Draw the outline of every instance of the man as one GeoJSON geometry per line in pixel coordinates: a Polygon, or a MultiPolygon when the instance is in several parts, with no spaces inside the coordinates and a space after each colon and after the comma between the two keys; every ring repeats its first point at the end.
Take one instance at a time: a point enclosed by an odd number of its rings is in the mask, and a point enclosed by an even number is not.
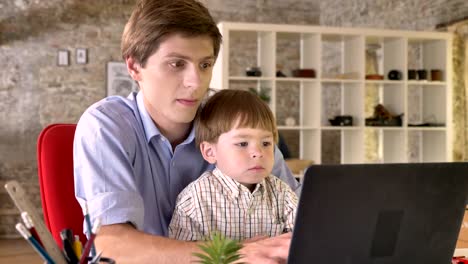
{"type": "MultiPolygon", "coordinates": [[[[88,206],[91,219],[100,218],[103,225],[96,240],[97,249],[104,251],[104,255],[115,259],[117,263],[187,263],[193,260],[192,253],[198,250],[196,243],[179,241],[167,238],[169,225],[177,196],[181,190],[205,171],[213,168],[203,158],[195,146],[192,122],[199,106],[206,94],[221,41],[221,36],[208,10],[196,0],[140,0],[125,28],[122,38],[122,54],[131,77],[138,82],[140,89],[139,94],[133,93],[126,98],[112,97],[101,100],[85,111],[77,126],[74,145],[75,191],[78,200],[83,208],[88,206]]],[[[244,262],[284,262],[287,256],[290,240],[290,233],[277,237],[265,239],[260,238],[245,242],[241,253],[245,255],[244,262]]],[[[275,164],[273,173],[283,179],[298,193],[300,187],[287,168],[279,151],[275,151],[275,164]]]]}

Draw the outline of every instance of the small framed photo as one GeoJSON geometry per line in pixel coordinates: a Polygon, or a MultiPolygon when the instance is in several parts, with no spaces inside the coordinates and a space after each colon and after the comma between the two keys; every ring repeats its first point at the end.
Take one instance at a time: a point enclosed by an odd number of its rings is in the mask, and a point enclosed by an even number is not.
{"type": "Polygon", "coordinates": [[[85,48],[77,48],[76,51],[76,63],[79,64],[86,64],[88,60],[87,57],[87,49],[85,48]]]}
{"type": "Polygon", "coordinates": [[[57,65],[60,66],[68,66],[69,64],[69,53],[71,53],[67,50],[60,50],[58,51],[57,60],[57,65]]]}
{"type": "Polygon", "coordinates": [[[107,96],[116,95],[126,97],[132,92],[138,92],[139,88],[137,82],[133,80],[128,72],[125,62],[114,62],[112,61],[107,63],[107,96]]]}

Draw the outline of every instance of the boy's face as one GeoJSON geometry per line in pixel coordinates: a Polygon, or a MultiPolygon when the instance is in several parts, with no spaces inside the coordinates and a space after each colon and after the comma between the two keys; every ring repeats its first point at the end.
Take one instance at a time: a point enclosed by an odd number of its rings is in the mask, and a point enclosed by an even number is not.
{"type": "Polygon", "coordinates": [[[127,59],[127,65],[132,76],[138,82],[144,96],[145,107],[153,119],[158,125],[169,127],[175,124],[184,124],[192,122],[202,99],[207,91],[211,79],[213,66],[215,61],[212,39],[208,36],[185,37],[179,34],[174,34],[168,36],[160,45],[157,51],[148,58],[146,66],[143,68],[131,58],[127,59]]]}
{"type": "Polygon", "coordinates": [[[234,128],[227,132],[220,135],[217,143],[202,142],[200,148],[205,159],[209,162],[216,165],[224,174],[236,180],[250,189],[256,184],[260,182],[271,173],[274,162],[274,140],[272,132],[257,128],[234,128]]]}

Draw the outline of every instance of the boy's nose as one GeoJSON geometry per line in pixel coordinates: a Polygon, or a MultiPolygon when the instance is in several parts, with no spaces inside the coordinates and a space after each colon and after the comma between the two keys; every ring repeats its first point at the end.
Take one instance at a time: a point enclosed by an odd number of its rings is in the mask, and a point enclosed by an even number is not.
{"type": "Polygon", "coordinates": [[[252,158],[258,158],[263,156],[263,154],[262,149],[258,146],[256,146],[252,148],[251,153],[252,158]]]}

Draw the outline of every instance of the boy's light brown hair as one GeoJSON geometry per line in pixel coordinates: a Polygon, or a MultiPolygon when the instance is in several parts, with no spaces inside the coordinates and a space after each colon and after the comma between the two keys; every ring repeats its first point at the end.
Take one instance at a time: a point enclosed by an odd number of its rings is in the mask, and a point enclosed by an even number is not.
{"type": "Polygon", "coordinates": [[[168,36],[178,33],[185,37],[208,36],[213,39],[214,56],[217,57],[221,45],[222,37],[214,20],[205,6],[196,0],[138,0],[135,8],[131,16],[126,25],[122,36],[121,47],[122,56],[125,61],[129,57],[131,57],[144,68],[148,59],[158,49],[160,45],[168,36]]]}
{"type": "Polygon", "coordinates": [[[195,119],[195,131],[196,145],[199,146],[201,142],[205,141],[211,143],[216,143],[220,135],[234,128],[258,128],[273,132],[274,143],[278,143],[278,135],[275,118],[268,105],[258,96],[251,92],[243,90],[225,89],[217,92],[207,100],[206,104],[201,107],[195,119]]]}

